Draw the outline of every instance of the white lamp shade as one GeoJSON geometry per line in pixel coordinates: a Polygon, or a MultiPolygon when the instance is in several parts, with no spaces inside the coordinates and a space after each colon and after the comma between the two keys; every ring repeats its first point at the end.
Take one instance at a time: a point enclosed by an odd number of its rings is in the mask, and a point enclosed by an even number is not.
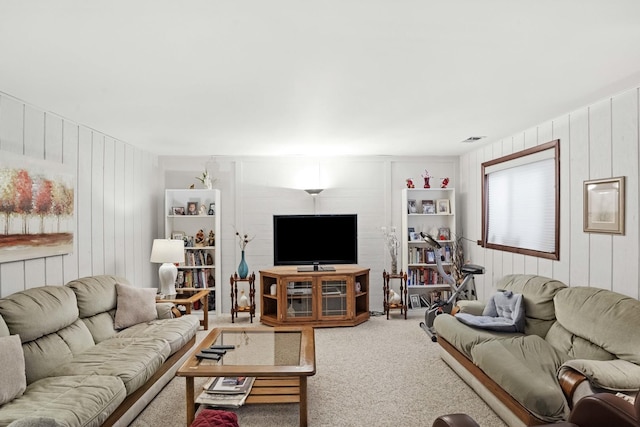
{"type": "Polygon", "coordinates": [[[151,254],[150,262],[155,263],[175,263],[184,262],[184,243],[182,240],[160,239],[154,239],[151,254]]]}

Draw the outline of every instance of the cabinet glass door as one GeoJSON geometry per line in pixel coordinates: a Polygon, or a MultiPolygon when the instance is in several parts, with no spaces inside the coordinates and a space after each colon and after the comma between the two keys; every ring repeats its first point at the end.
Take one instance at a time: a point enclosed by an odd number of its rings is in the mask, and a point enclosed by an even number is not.
{"type": "Polygon", "coordinates": [[[321,317],[329,317],[336,316],[343,317],[347,315],[347,281],[343,279],[338,280],[323,280],[321,283],[321,317]]]}
{"type": "Polygon", "coordinates": [[[311,279],[306,280],[287,281],[287,291],[286,300],[287,306],[285,314],[285,319],[294,319],[301,318],[308,319],[313,317],[313,283],[311,279]]]}

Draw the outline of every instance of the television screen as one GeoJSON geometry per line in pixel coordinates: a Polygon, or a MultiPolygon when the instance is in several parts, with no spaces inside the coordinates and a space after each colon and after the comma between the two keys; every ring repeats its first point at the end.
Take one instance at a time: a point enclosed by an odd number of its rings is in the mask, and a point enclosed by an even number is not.
{"type": "Polygon", "coordinates": [[[342,214],[340,215],[274,215],[274,265],[340,264],[357,264],[357,214],[342,214]]]}

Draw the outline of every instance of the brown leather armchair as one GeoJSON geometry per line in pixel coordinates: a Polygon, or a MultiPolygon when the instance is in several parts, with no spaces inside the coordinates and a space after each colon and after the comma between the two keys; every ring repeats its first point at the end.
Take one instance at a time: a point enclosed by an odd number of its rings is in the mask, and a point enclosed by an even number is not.
{"type": "MultiPolygon", "coordinates": [[[[598,393],[581,398],[571,411],[568,421],[548,425],[560,427],[604,427],[608,426],[625,427],[640,427],[640,395],[635,400],[635,404],[632,404],[625,400],[612,394],[606,393],[598,393]]],[[[449,414],[437,418],[432,425],[434,427],[480,427],[472,418],[465,414],[449,414]]]]}

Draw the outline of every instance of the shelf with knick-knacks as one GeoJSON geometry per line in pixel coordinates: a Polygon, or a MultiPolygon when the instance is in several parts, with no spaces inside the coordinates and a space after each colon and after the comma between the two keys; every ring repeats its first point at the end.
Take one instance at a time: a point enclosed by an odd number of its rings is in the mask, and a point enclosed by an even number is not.
{"type": "Polygon", "coordinates": [[[222,309],[219,289],[221,281],[220,272],[221,260],[219,247],[216,243],[216,237],[220,235],[220,191],[216,189],[166,189],[165,194],[165,232],[166,238],[184,240],[184,261],[178,264],[178,276],[176,282],[176,288],[209,288],[209,308],[218,312],[222,309]]]}
{"type": "Polygon", "coordinates": [[[445,270],[449,271],[452,261],[453,251],[455,247],[456,224],[455,209],[455,188],[407,188],[402,190],[402,226],[403,230],[401,242],[402,254],[402,268],[407,274],[407,281],[409,292],[422,294],[426,291],[437,289],[449,289],[448,285],[444,283],[437,270],[435,257],[439,255],[444,258],[443,263],[445,270]],[[442,253],[438,254],[423,240],[421,233],[427,234],[440,242],[443,248],[442,253]]]}

